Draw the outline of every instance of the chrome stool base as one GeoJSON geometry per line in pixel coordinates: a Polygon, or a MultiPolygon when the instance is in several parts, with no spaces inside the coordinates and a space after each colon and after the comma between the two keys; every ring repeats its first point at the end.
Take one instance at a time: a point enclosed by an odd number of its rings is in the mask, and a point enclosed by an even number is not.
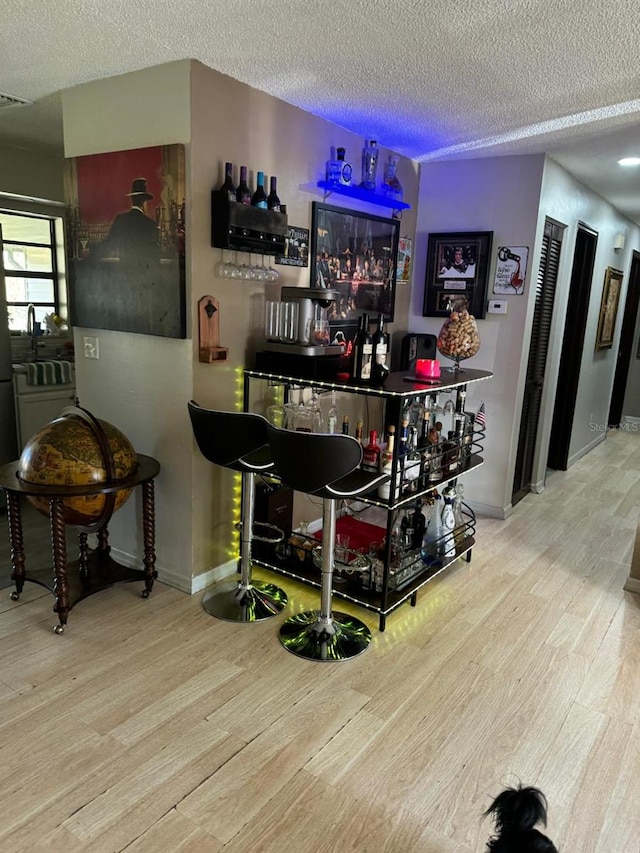
{"type": "Polygon", "coordinates": [[[274,584],[255,581],[244,587],[240,581],[231,581],[218,584],[202,598],[202,606],[207,613],[213,616],[226,621],[247,623],[265,620],[280,613],[286,605],[288,600],[285,592],[274,584]]]}
{"type": "Polygon", "coordinates": [[[348,614],[334,611],[331,617],[322,617],[320,611],[309,611],[294,615],[285,621],[280,628],[280,643],[291,653],[303,658],[316,661],[337,661],[348,660],[357,656],[366,650],[372,639],[370,630],[364,623],[348,614]]]}

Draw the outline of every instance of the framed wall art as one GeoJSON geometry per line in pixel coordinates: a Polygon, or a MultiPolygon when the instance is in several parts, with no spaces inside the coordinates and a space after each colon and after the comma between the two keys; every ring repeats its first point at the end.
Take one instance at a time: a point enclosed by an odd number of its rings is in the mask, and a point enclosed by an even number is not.
{"type": "Polygon", "coordinates": [[[613,343],[616,320],[624,272],[608,267],[606,270],[596,337],[595,351],[612,347],[613,343]]]}
{"type": "Polygon", "coordinates": [[[331,323],[350,322],[356,324],[359,314],[368,313],[372,318],[381,313],[388,322],[393,321],[399,232],[399,220],[332,206],[314,201],[312,211],[311,257],[311,287],[336,289],[340,294],[340,300],[332,303],[327,314],[331,323]]]}
{"type": "Polygon", "coordinates": [[[485,318],[488,273],[493,234],[492,230],[479,232],[459,232],[433,233],[429,235],[428,240],[423,316],[447,316],[451,307],[464,305],[475,318],[485,318]]]}
{"type": "Polygon", "coordinates": [[[527,267],[529,248],[522,246],[500,246],[497,251],[497,261],[494,279],[493,294],[512,295],[522,295],[524,291],[527,267]]]}
{"type": "Polygon", "coordinates": [[[175,144],[70,158],[66,160],[64,174],[70,268],[70,304],[72,325],[177,338],[186,338],[185,271],[185,168],[184,145],[175,144]]]}

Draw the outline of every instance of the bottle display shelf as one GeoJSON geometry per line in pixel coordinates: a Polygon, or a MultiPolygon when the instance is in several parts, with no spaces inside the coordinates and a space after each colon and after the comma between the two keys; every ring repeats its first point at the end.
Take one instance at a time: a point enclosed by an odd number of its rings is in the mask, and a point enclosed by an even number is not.
{"type": "MultiPolygon", "coordinates": [[[[404,549],[394,554],[389,562],[388,575],[384,577],[384,528],[379,527],[380,549],[378,554],[362,556],[353,552],[353,558],[348,566],[336,562],[333,591],[334,595],[380,615],[380,631],[384,630],[387,616],[416,594],[418,590],[457,560],[464,556],[469,563],[475,540],[475,516],[471,508],[462,504],[464,524],[452,531],[457,545],[455,556],[443,557],[437,555],[444,547],[444,535],[430,544],[434,554],[422,555],[421,549],[404,549]]],[[[266,569],[314,587],[321,588],[321,574],[317,559],[322,550],[317,537],[294,533],[278,546],[256,541],[253,546],[253,562],[266,569]]]]}
{"type": "MultiPolygon", "coordinates": [[[[304,378],[259,370],[244,370],[244,411],[285,412],[288,405],[300,405],[299,392],[309,388],[323,424],[327,418],[322,408],[323,391],[340,391],[346,424],[356,424],[362,442],[364,422],[369,433],[368,459],[376,448],[389,480],[377,490],[358,497],[357,503],[386,521],[378,521],[375,532],[363,543],[365,550],[374,541],[385,542],[372,569],[336,575],[334,594],[378,614],[381,632],[385,629],[387,615],[406,602],[416,605],[418,589],[464,554],[469,562],[475,541],[475,516],[463,503],[463,488],[456,481],[483,464],[484,423],[475,423],[473,413],[464,412],[468,385],[492,377],[488,371],[465,368],[458,371],[446,371],[436,383],[408,381],[404,372],[391,373],[382,386],[304,378]],[[421,510],[432,500],[440,510],[442,530],[437,523],[428,528],[429,509],[421,510]],[[380,447],[372,433],[385,434],[396,438],[380,447]],[[435,551],[424,552],[415,545],[432,545],[435,538],[435,551]],[[456,520],[452,539],[451,511],[456,520]],[[383,456],[382,450],[391,446],[393,450],[383,456]],[[438,400],[442,391],[450,399],[438,400]]],[[[320,571],[313,561],[313,545],[308,555],[300,545],[288,554],[277,554],[256,542],[254,558],[259,565],[311,585],[321,587],[320,571]]]]}
{"type": "Polygon", "coordinates": [[[337,184],[324,180],[320,180],[317,184],[318,188],[322,189],[326,197],[334,193],[398,211],[410,209],[411,205],[407,203],[359,186],[337,184]]]}

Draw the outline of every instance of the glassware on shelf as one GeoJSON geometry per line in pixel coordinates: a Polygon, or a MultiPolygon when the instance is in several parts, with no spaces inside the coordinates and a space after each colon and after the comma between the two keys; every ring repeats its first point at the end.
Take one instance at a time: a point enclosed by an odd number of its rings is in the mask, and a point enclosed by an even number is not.
{"type": "Polygon", "coordinates": [[[299,301],[281,302],[280,317],[280,338],[283,343],[295,343],[298,338],[299,301]]]}
{"type": "Polygon", "coordinates": [[[267,300],[265,303],[265,326],[264,331],[266,340],[271,341],[281,341],[281,322],[280,317],[281,303],[278,301],[267,300]]]}
{"type": "Polygon", "coordinates": [[[453,362],[453,366],[445,369],[456,373],[463,369],[460,366],[461,361],[476,355],[480,347],[480,339],[475,318],[470,314],[466,308],[461,308],[457,310],[452,310],[449,317],[442,326],[437,341],[437,348],[441,355],[453,362]]]}
{"type": "Polygon", "coordinates": [[[322,411],[320,407],[318,395],[316,390],[312,388],[312,396],[305,404],[305,408],[310,419],[310,431],[316,433],[324,432],[322,411]]]}

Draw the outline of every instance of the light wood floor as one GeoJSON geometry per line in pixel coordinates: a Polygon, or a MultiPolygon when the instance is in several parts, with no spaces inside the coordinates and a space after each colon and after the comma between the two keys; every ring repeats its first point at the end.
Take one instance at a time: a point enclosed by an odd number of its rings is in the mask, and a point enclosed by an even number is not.
{"type": "MultiPolygon", "coordinates": [[[[374,643],[363,656],[345,664],[309,664],[282,650],[276,635],[281,618],[249,626],[219,622],[202,611],[199,600],[158,584],[148,602],[139,598],[137,585],[123,585],[83,601],[72,612],[64,636],[53,635],[52,597],[31,583],[19,604],[2,594],[0,612],[0,852],[14,851],[249,852],[463,853],[482,852],[491,827],[479,816],[503,785],[520,781],[542,787],[551,805],[548,832],[563,853],[638,853],[640,849],[640,599],[624,591],[640,504],[640,435],[615,433],[566,473],[554,473],[544,494],[526,496],[507,521],[481,519],[472,564],[461,561],[421,593],[417,608],[404,607],[389,618],[387,632],[377,633],[377,620],[358,611],[374,629],[374,643]]],[[[282,579],[294,611],[316,604],[315,592],[282,579]]],[[[474,491],[472,474],[466,480],[468,495],[474,491]]]]}

